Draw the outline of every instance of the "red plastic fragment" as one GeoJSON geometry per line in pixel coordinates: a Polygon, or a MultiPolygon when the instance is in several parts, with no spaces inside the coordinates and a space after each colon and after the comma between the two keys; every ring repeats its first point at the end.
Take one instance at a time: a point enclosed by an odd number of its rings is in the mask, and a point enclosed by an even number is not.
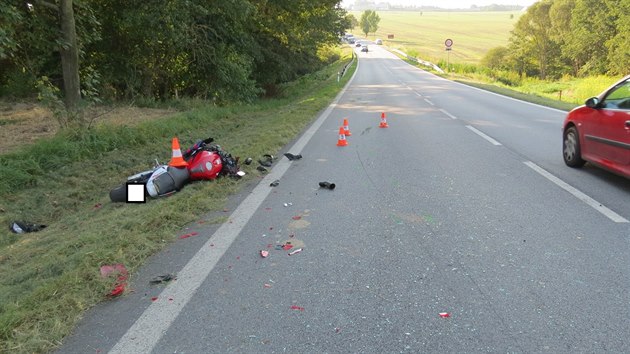
{"type": "Polygon", "coordinates": [[[301,218],[301,216],[297,215],[298,216],[293,216],[292,219],[295,220],[300,220],[301,218]]]}
{"type": "Polygon", "coordinates": [[[264,284],[264,288],[271,288],[272,286],[270,284],[266,283],[264,284]]]}
{"type": "Polygon", "coordinates": [[[121,283],[121,284],[116,285],[114,289],[109,293],[109,296],[114,297],[121,295],[124,292],[126,284],[125,283],[121,283]]]}
{"type": "Polygon", "coordinates": [[[304,311],[305,309],[302,307],[294,305],[293,306],[292,304],[291,309],[294,310],[304,311]]]}
{"type": "Polygon", "coordinates": [[[268,257],[269,253],[269,252],[265,250],[261,250],[260,253],[261,257],[265,258],[268,257]]]}
{"type": "Polygon", "coordinates": [[[446,312],[441,312],[443,313],[439,313],[439,316],[443,318],[446,318],[450,317],[450,314],[446,312]]]}
{"type": "Polygon", "coordinates": [[[282,249],[285,250],[290,250],[293,246],[293,245],[289,243],[285,243],[287,244],[282,245],[282,249]]]}
{"type": "Polygon", "coordinates": [[[158,297],[152,297],[151,300],[152,301],[154,302],[158,300],[158,297]]]}
{"type": "Polygon", "coordinates": [[[196,236],[199,234],[196,232],[193,232],[179,236],[179,239],[185,239],[191,237],[196,236]]]}

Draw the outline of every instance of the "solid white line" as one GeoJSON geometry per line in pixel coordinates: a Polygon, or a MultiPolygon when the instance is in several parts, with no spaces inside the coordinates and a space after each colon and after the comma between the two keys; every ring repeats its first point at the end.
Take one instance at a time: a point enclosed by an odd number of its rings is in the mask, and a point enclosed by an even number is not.
{"type": "Polygon", "coordinates": [[[429,104],[433,106],[434,106],[434,103],[428,99],[425,98],[424,100],[429,104]]]}
{"type": "Polygon", "coordinates": [[[469,125],[466,126],[466,127],[489,142],[494,145],[496,146],[500,146],[502,145],[501,143],[482,132],[475,128],[469,125]]]}
{"type": "Polygon", "coordinates": [[[457,116],[456,118],[455,116],[451,114],[447,111],[443,109],[439,109],[440,111],[449,117],[454,120],[457,120],[457,116]]]}
{"type": "MultiPolygon", "coordinates": [[[[274,180],[279,179],[289,169],[290,164],[289,160],[281,159],[251,193],[236,209],[229,217],[229,222],[224,223],[209,239],[177,275],[177,281],[167,287],[161,292],[159,300],[151,304],[129,329],[110,351],[110,353],[150,353],[212,270],[268,195],[272,189],[267,186],[274,180]]],[[[358,67],[353,76],[331,104],[289,150],[296,152],[301,151],[331,113],[358,72],[358,67]]]]}
{"type": "Polygon", "coordinates": [[[603,205],[555,176],[545,170],[537,165],[530,161],[526,161],[525,164],[549,180],[585,203],[601,213],[616,223],[628,223],[629,221],[603,205]]]}

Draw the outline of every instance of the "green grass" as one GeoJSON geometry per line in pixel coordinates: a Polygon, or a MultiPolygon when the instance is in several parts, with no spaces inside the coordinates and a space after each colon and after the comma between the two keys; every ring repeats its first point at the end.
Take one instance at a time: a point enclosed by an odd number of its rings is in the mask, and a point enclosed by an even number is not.
{"type": "MultiPolygon", "coordinates": [[[[154,158],[167,162],[170,157],[170,143],[172,136],[178,136],[182,147],[187,147],[196,140],[210,136],[227,151],[236,156],[257,158],[266,153],[275,154],[289,142],[326,107],[351,76],[351,72],[338,84],[337,73],[349,59],[351,49],[345,49],[343,60],[289,85],[285,98],[261,101],[254,104],[221,108],[206,105],[166,118],[130,127],[104,126],[86,133],[66,132],[0,157],[0,224],[5,225],[0,231],[0,352],[21,353],[45,352],[54,349],[72,329],[85,310],[106,299],[106,295],[113,285],[112,280],[101,279],[98,268],[103,264],[122,263],[133,273],[147,258],[173,241],[184,226],[214,212],[223,210],[229,197],[249,182],[255,182],[258,174],[254,165],[243,166],[248,175],[240,180],[224,178],[190,184],[170,198],[156,199],[140,205],[109,202],[108,190],[123,182],[126,176],[149,168],[154,158]],[[49,225],[44,231],[19,235],[10,233],[7,226],[11,220],[26,220],[49,225]]],[[[212,215],[206,222],[223,222],[212,215]]]]}
{"type": "MultiPolygon", "coordinates": [[[[499,46],[506,46],[514,25],[522,13],[517,11],[509,12],[422,12],[411,12],[381,11],[377,13],[381,19],[377,32],[368,36],[372,39],[381,38],[386,46],[406,52],[413,51],[417,52],[422,59],[434,62],[447,59],[450,54],[450,61],[462,63],[477,64],[489,49],[499,46]],[[449,55],[445,50],[444,42],[448,38],[452,39],[454,43],[449,55]],[[394,39],[387,39],[387,34],[394,34],[394,39]]],[[[363,36],[358,27],[353,30],[356,36],[363,36]]],[[[357,18],[361,17],[361,12],[352,12],[357,18]]]]}

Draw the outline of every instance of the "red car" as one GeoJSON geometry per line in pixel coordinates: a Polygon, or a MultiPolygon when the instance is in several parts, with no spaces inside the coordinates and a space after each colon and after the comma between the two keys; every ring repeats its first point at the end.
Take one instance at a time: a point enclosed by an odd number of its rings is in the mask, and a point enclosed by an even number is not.
{"type": "Polygon", "coordinates": [[[567,166],[579,168],[588,162],[630,179],[630,74],[605,91],[597,97],[589,98],[584,105],[576,108],[569,112],[564,122],[563,129],[563,157],[567,166]]]}

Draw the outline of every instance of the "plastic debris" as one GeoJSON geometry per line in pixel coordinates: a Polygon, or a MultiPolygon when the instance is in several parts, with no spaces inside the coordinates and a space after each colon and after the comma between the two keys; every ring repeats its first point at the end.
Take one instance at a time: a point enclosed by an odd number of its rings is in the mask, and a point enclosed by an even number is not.
{"type": "Polygon", "coordinates": [[[263,172],[267,172],[267,169],[266,168],[262,166],[258,166],[257,169],[258,171],[263,172]]]}
{"type": "Polygon", "coordinates": [[[179,239],[185,239],[191,237],[196,236],[199,234],[196,232],[193,232],[179,236],[179,239]]]}
{"type": "Polygon", "coordinates": [[[283,203],[284,207],[292,206],[293,204],[289,202],[290,203],[284,203],[284,205],[283,203]]]}
{"type": "Polygon", "coordinates": [[[284,250],[289,250],[293,248],[293,245],[289,242],[288,242],[283,245],[281,245],[281,249],[284,250]]]}
{"type": "Polygon", "coordinates": [[[152,297],[151,300],[153,302],[157,301],[158,299],[158,297],[152,297]]]}
{"type": "Polygon", "coordinates": [[[250,165],[252,162],[253,161],[251,157],[249,157],[243,162],[247,165],[250,165]]]}
{"type": "Polygon", "coordinates": [[[10,231],[17,234],[21,234],[25,233],[36,232],[41,230],[47,227],[47,225],[30,223],[21,221],[13,221],[10,226],[10,231]]]}
{"type": "Polygon", "coordinates": [[[329,189],[330,190],[334,190],[336,186],[334,183],[326,182],[319,182],[319,186],[323,188],[329,189]]]}
{"type": "Polygon", "coordinates": [[[290,161],[297,160],[302,158],[302,155],[300,154],[295,155],[290,153],[285,153],[284,156],[286,156],[290,161]]]}
{"type": "Polygon", "coordinates": [[[153,278],[149,283],[152,284],[156,284],[165,283],[174,280],[176,280],[176,276],[175,276],[171,274],[167,274],[163,275],[160,275],[153,278]]]}
{"type": "Polygon", "coordinates": [[[273,286],[270,284],[266,283],[262,286],[265,288],[270,288],[273,286]]]}
{"type": "Polygon", "coordinates": [[[297,216],[293,216],[292,219],[295,220],[300,220],[302,217],[298,215],[297,216]]]}
{"type": "Polygon", "coordinates": [[[125,266],[122,264],[115,264],[111,265],[104,265],[100,267],[100,273],[103,278],[118,274],[117,280],[114,285],[114,289],[107,296],[114,297],[121,295],[125,290],[128,273],[125,266]]]}
{"type": "Polygon", "coordinates": [[[290,308],[293,310],[305,311],[303,310],[306,310],[302,307],[296,305],[292,305],[290,308]]]}
{"type": "Polygon", "coordinates": [[[297,249],[289,253],[288,255],[291,256],[296,254],[302,252],[302,250],[304,249],[300,248],[298,249],[297,249]]]}
{"type": "Polygon", "coordinates": [[[280,182],[279,180],[277,180],[273,181],[270,185],[270,187],[274,187],[278,186],[280,182]]]}
{"type": "Polygon", "coordinates": [[[446,312],[443,312],[439,313],[439,316],[443,318],[446,318],[450,317],[450,314],[446,312]]]}
{"type": "Polygon", "coordinates": [[[261,257],[265,258],[268,257],[269,253],[269,252],[265,250],[261,250],[260,253],[261,257]]]}

